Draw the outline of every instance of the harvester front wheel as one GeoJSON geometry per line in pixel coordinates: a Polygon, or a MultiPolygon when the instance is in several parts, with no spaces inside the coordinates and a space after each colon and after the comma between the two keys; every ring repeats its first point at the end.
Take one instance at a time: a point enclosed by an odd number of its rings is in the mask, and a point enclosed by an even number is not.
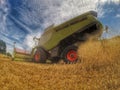
{"type": "Polygon", "coordinates": [[[78,59],[77,51],[77,47],[75,46],[67,46],[69,47],[65,48],[62,54],[62,57],[65,63],[76,63],[78,59]]]}
{"type": "Polygon", "coordinates": [[[47,58],[47,55],[45,51],[41,48],[37,48],[34,55],[34,60],[33,58],[34,62],[39,63],[45,63],[47,58]]]}

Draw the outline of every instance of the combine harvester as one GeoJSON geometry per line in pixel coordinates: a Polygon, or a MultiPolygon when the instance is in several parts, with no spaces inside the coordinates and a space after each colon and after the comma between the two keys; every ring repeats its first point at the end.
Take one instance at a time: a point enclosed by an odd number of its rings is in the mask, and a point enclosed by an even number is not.
{"type": "Polygon", "coordinates": [[[31,55],[27,53],[19,53],[19,50],[15,50],[15,59],[18,58],[23,57],[27,59],[31,59],[32,57],[32,61],[36,62],[37,63],[46,63],[47,58],[48,59],[52,61],[52,62],[56,62],[61,59],[66,63],[76,63],[78,59],[79,58],[77,54],[77,50],[79,45],[92,37],[93,39],[97,39],[97,41],[99,37],[101,37],[103,29],[103,25],[101,23],[97,18],[97,13],[93,11],[89,11],[66,22],[57,26],[55,26],[53,25],[47,28],[42,35],[41,38],[38,38],[38,45],[32,49],[31,55]]]}
{"type": "Polygon", "coordinates": [[[89,11],[66,22],[60,25],[56,26],[53,25],[47,28],[42,35],[41,38],[38,38],[39,42],[37,43],[39,43],[32,51],[32,58],[34,62],[39,63],[45,63],[47,59],[52,60],[50,61],[56,62],[61,59],[66,63],[76,63],[78,59],[77,50],[79,45],[87,40],[92,37],[93,39],[97,39],[97,41],[99,37],[101,37],[103,29],[103,25],[101,23],[97,18],[97,13],[94,11],[89,11]]]}

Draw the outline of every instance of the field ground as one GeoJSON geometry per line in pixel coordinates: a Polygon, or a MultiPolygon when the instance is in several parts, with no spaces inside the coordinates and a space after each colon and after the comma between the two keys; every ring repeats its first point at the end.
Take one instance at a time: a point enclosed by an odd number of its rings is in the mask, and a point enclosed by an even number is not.
{"type": "Polygon", "coordinates": [[[120,90],[120,37],[117,37],[109,40],[95,41],[90,41],[80,45],[78,52],[80,59],[78,63],[76,64],[64,64],[60,63],[56,64],[38,64],[27,62],[25,62],[13,61],[5,58],[0,55],[0,90],[120,90]]]}

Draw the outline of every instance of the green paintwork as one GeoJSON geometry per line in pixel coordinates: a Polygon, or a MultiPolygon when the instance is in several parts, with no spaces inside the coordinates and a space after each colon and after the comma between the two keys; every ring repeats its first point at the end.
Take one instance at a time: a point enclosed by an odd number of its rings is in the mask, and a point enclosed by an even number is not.
{"type": "Polygon", "coordinates": [[[88,12],[72,19],[64,23],[57,26],[54,26],[50,27],[46,30],[45,31],[41,37],[39,42],[39,46],[44,48],[44,49],[48,51],[57,46],[61,40],[62,40],[69,36],[78,31],[82,31],[84,29],[81,29],[94,22],[95,22],[99,25],[99,29],[102,29],[103,28],[102,24],[98,21],[96,17],[96,13],[92,11],[91,11],[89,12],[88,12]],[[73,22],[78,21],[75,23],[73,22]]]}

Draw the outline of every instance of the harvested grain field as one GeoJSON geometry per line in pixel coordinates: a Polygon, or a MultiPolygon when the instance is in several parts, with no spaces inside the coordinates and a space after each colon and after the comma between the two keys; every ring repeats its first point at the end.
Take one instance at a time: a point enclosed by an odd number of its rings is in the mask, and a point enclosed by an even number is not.
{"type": "Polygon", "coordinates": [[[55,64],[38,64],[27,62],[12,61],[4,58],[0,58],[0,90],[120,90],[120,37],[116,37],[109,40],[95,41],[90,41],[80,45],[78,52],[80,59],[78,63],[76,64],[61,64],[63,63],[55,64]]]}

